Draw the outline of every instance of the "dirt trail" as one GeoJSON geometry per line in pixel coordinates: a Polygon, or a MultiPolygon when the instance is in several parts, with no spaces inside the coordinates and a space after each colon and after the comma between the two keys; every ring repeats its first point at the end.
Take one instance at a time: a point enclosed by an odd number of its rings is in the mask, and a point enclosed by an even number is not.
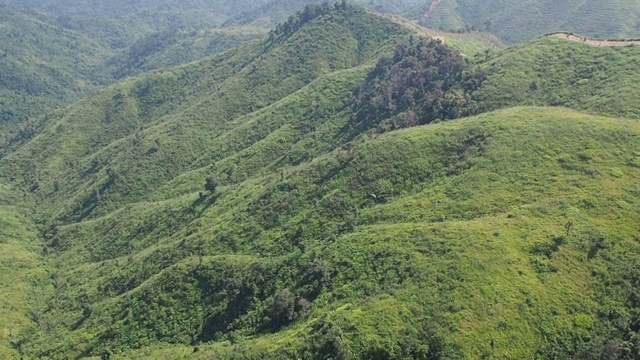
{"type": "Polygon", "coordinates": [[[634,45],[640,45],[640,40],[601,40],[580,36],[574,34],[568,33],[555,33],[549,35],[551,36],[567,40],[572,41],[583,43],[594,46],[605,47],[625,46],[634,45]]]}
{"type": "Polygon", "coordinates": [[[424,19],[428,19],[430,15],[439,3],[440,3],[444,0],[433,0],[427,11],[426,11],[424,15],[424,19]]]}

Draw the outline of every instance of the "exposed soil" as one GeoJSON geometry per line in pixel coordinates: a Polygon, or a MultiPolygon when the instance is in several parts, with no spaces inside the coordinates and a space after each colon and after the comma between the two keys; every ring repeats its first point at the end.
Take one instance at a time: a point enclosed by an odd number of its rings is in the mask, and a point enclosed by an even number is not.
{"type": "Polygon", "coordinates": [[[443,1],[444,0],[433,0],[427,11],[426,11],[424,15],[424,19],[428,19],[430,15],[439,3],[443,1]]]}
{"type": "Polygon", "coordinates": [[[577,42],[588,44],[593,46],[606,47],[623,46],[636,45],[640,45],[640,40],[601,40],[580,36],[574,34],[568,33],[556,33],[549,35],[551,36],[577,42]]]}

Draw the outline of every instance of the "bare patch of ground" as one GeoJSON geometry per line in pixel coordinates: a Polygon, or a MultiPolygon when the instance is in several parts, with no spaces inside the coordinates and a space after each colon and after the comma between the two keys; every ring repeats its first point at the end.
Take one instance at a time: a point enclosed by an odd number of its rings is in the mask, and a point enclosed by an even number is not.
{"type": "Polygon", "coordinates": [[[569,33],[556,33],[548,35],[555,37],[567,40],[572,41],[583,43],[594,46],[605,47],[625,46],[634,45],[640,45],[640,40],[602,40],[581,36],[569,33]]]}

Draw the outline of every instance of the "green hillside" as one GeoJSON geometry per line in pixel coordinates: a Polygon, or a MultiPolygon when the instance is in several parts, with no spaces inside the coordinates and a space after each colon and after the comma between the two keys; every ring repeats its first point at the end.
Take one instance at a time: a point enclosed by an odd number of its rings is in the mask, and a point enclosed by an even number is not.
{"type": "Polygon", "coordinates": [[[10,343],[22,332],[37,325],[37,315],[43,305],[42,301],[46,298],[52,288],[48,284],[48,272],[41,252],[42,246],[40,235],[34,223],[29,217],[29,212],[24,209],[25,197],[22,193],[4,184],[0,184],[0,282],[2,290],[0,294],[0,316],[3,320],[0,324],[0,358],[7,359],[17,358],[19,354],[10,343]]]}
{"type": "MultiPolygon", "coordinates": [[[[242,26],[251,25],[270,29],[274,27],[279,23],[283,22],[295,12],[301,11],[308,5],[320,5],[327,1],[319,0],[272,0],[260,5],[232,16],[223,23],[222,27],[235,26],[242,26]]],[[[355,0],[348,3],[366,7],[379,13],[400,13],[421,3],[420,0],[355,0]]]]}
{"type": "MultiPolygon", "coordinates": [[[[459,357],[565,357],[578,354],[601,354],[611,340],[622,350],[633,334],[635,293],[627,292],[638,278],[637,219],[640,199],[636,148],[640,132],[637,121],[591,117],[563,109],[519,108],[467,119],[395,132],[327,155],[285,171],[284,175],[258,176],[199,198],[198,192],[159,202],[139,203],[94,220],[56,228],[51,240],[62,270],[57,273],[58,291],[43,317],[49,334],[34,343],[23,344],[23,351],[100,354],[107,350],[117,352],[157,343],[186,344],[213,340],[211,345],[198,345],[197,357],[283,357],[344,353],[344,358],[459,357]],[[611,310],[618,320],[608,321],[611,310]]],[[[195,351],[193,347],[164,347],[156,352],[138,352],[124,357],[170,358],[195,351]]]]}
{"type": "Polygon", "coordinates": [[[428,10],[432,2],[426,2],[408,11],[405,15],[409,18],[419,20],[424,26],[446,30],[475,28],[489,31],[508,43],[518,43],[552,31],[570,31],[593,37],[602,38],[637,37],[640,33],[639,21],[640,7],[636,1],[632,0],[601,1],[595,0],[569,0],[563,1],[541,0],[530,1],[498,0],[485,1],[473,0],[443,0],[436,5],[430,13],[428,10]]]}
{"type": "MultiPolygon", "coordinates": [[[[322,157],[289,171],[282,180],[276,175],[221,190],[220,196],[189,229],[188,236],[180,232],[130,261],[119,273],[140,271],[136,262],[181,257],[169,252],[168,246],[184,250],[196,245],[195,253],[119,299],[123,319],[115,327],[142,321],[136,336],[143,337],[151,329],[200,337],[227,325],[227,335],[213,335],[214,344],[184,347],[128,353],[125,357],[169,358],[187,354],[194,358],[285,358],[343,354],[343,358],[478,358],[482,357],[547,358],[594,354],[598,359],[608,340],[623,348],[623,340],[633,340],[634,309],[627,308],[635,295],[626,292],[638,278],[637,265],[638,167],[633,164],[640,129],[637,122],[592,117],[561,109],[519,108],[468,119],[396,132],[322,157]],[[296,323],[273,335],[273,314],[282,322],[295,317],[296,323]],[[283,301],[289,315],[274,312],[275,301],[283,301]],[[619,315],[621,323],[606,320],[610,310],[619,315]],[[197,245],[202,242],[209,245],[199,256],[197,245]],[[255,332],[267,334],[255,338],[246,336],[255,332]]],[[[198,198],[194,196],[156,205],[161,213],[180,213],[198,198]]],[[[112,218],[87,225],[87,235],[121,222],[112,218]]]]}
{"type": "Polygon", "coordinates": [[[119,0],[113,1],[99,0],[95,1],[91,0],[74,1],[68,0],[41,1],[29,0],[5,0],[5,3],[27,6],[43,10],[56,15],[55,19],[65,28],[81,31],[91,37],[98,39],[110,39],[112,47],[123,47],[133,43],[141,37],[155,32],[173,29],[182,29],[189,30],[215,27],[221,23],[230,16],[263,3],[261,0],[242,0],[233,2],[217,0],[198,0],[185,2],[176,0],[143,0],[139,1],[119,0]]]}
{"type": "Polygon", "coordinates": [[[640,58],[640,46],[614,47],[598,47],[551,37],[543,37],[531,42],[488,55],[477,55],[477,59],[483,63],[479,67],[487,72],[487,80],[475,95],[476,100],[492,109],[520,104],[535,105],[566,106],[591,112],[621,117],[640,119],[640,105],[636,100],[640,94],[640,73],[636,71],[640,58]]]}
{"type": "MultiPolygon", "coordinates": [[[[44,117],[48,117],[56,109],[70,104],[121,78],[143,72],[188,62],[214,54],[244,42],[264,36],[268,30],[252,28],[184,31],[175,29],[152,33],[128,45],[124,44],[114,45],[120,35],[130,40],[138,37],[146,32],[121,22],[99,21],[91,24],[101,31],[120,30],[122,34],[101,33],[93,34],[82,28],[69,28],[61,24],[60,18],[53,14],[28,8],[0,4],[0,58],[0,145],[6,145],[16,134],[22,139],[28,139],[37,132],[44,117]]],[[[74,26],[80,23],[74,20],[74,26]]]]}
{"type": "Polygon", "coordinates": [[[47,14],[23,8],[0,5],[0,55],[2,59],[0,63],[0,130],[13,126],[34,115],[40,115],[44,112],[88,93],[104,82],[105,77],[94,73],[95,69],[108,52],[103,46],[79,33],[64,29],[51,22],[47,14]]]}
{"type": "Polygon", "coordinates": [[[119,79],[136,74],[186,63],[216,54],[245,42],[257,39],[266,35],[267,30],[261,28],[241,27],[242,28],[207,29],[188,31],[173,30],[154,33],[139,40],[105,61],[99,70],[112,75],[115,79],[119,79]]]}
{"type": "MultiPolygon", "coordinates": [[[[428,31],[342,3],[307,8],[262,38],[194,62],[125,78],[70,107],[51,113],[31,136],[8,143],[0,154],[0,219],[10,231],[0,232],[0,287],[7,290],[0,303],[9,325],[0,326],[0,357],[143,359],[461,359],[465,358],[608,359],[640,357],[640,169],[638,93],[632,65],[637,63],[638,47],[603,48],[547,37],[504,50],[474,52],[500,45],[484,35],[441,34],[445,42],[425,40],[428,31]]],[[[136,55],[149,64],[164,64],[163,52],[179,54],[178,45],[195,34],[177,32],[175,44],[157,52],[153,36],[147,39],[148,50],[136,55]]],[[[144,68],[123,58],[119,67],[136,73],[144,68]]]]}

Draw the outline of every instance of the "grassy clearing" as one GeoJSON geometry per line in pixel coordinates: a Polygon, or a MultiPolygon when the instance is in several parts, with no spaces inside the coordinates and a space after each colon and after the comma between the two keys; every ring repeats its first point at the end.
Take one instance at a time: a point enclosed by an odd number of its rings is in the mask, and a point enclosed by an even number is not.
{"type": "Polygon", "coordinates": [[[639,118],[640,112],[637,102],[630,100],[638,96],[638,72],[634,70],[640,60],[640,47],[635,46],[623,47],[595,47],[552,37],[544,37],[523,45],[516,46],[494,54],[487,54],[480,67],[488,73],[487,80],[476,93],[477,101],[484,103],[491,109],[520,104],[563,106],[616,117],[639,118]]]}

